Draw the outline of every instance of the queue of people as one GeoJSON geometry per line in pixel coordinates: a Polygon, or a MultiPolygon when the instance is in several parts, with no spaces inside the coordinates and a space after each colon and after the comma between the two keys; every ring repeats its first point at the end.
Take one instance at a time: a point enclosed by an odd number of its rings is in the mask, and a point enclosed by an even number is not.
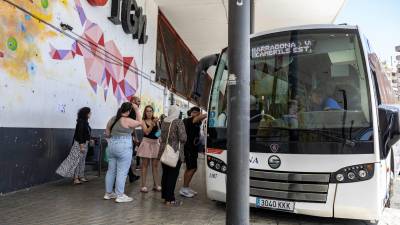
{"type": "MultiPolygon", "coordinates": [[[[200,108],[196,107],[191,108],[188,113],[189,117],[183,120],[180,119],[181,113],[178,107],[174,105],[169,108],[167,116],[163,115],[159,118],[155,117],[153,107],[149,105],[144,107],[142,117],[140,113],[140,101],[139,97],[133,97],[130,102],[123,103],[117,111],[116,115],[110,118],[105,129],[105,134],[108,144],[107,150],[108,160],[108,167],[105,179],[105,193],[103,198],[107,200],[114,199],[118,203],[129,202],[134,199],[125,194],[125,185],[128,174],[130,183],[140,179],[140,192],[148,194],[147,175],[150,163],[153,177],[153,191],[159,192],[166,205],[178,206],[182,203],[176,200],[174,192],[182,163],[186,162],[186,169],[184,173],[184,183],[179,192],[183,197],[192,198],[198,193],[189,186],[197,169],[198,147],[200,141],[200,129],[202,121],[206,118],[206,114],[201,114],[200,108]],[[135,174],[139,158],[141,162],[141,177],[135,174]],[[141,128],[143,132],[143,137],[140,142],[136,132],[136,128],[141,128]],[[159,171],[160,158],[162,169],[162,175],[160,180],[159,171]]],[[[72,146],[70,153],[55,172],[61,176],[73,179],[73,184],[81,184],[88,181],[84,176],[85,160],[88,148],[91,143],[91,129],[88,122],[92,112],[89,107],[84,107],[79,110],[72,146]]]]}

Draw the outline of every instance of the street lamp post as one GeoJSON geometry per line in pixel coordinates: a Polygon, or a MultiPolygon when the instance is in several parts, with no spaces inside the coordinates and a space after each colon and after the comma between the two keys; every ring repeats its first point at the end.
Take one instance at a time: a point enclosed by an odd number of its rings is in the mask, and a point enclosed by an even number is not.
{"type": "MultiPolygon", "coordinates": [[[[396,58],[397,62],[396,69],[396,78],[399,79],[400,71],[400,55],[397,55],[396,58]]],[[[396,52],[400,52],[400,46],[396,46],[395,49],[396,52]]],[[[397,97],[399,101],[400,99],[400,95],[398,90],[397,97]]],[[[398,84],[398,88],[400,88],[399,86],[400,84],[398,84]]]]}
{"type": "Polygon", "coordinates": [[[249,112],[250,100],[250,41],[249,37],[250,31],[250,2],[247,0],[229,0],[228,44],[229,75],[228,86],[229,109],[228,126],[228,149],[227,194],[227,202],[226,225],[249,225],[249,130],[250,110],[249,112]]]}

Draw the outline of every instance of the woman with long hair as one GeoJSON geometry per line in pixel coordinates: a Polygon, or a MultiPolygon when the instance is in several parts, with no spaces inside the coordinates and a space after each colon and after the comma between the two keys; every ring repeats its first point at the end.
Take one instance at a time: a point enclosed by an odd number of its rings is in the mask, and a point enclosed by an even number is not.
{"type": "Polygon", "coordinates": [[[174,105],[169,107],[168,116],[164,120],[161,126],[161,141],[159,154],[158,158],[160,159],[168,143],[175,151],[175,152],[179,151],[180,158],[177,163],[176,167],[171,167],[162,163],[162,178],[161,182],[162,188],[162,197],[165,201],[165,204],[171,206],[179,206],[181,202],[176,201],[174,193],[179,172],[181,165],[184,160],[184,145],[186,141],[187,137],[183,121],[179,119],[180,111],[178,107],[174,105]]]}
{"type": "Polygon", "coordinates": [[[158,117],[154,117],[154,111],[153,106],[147,105],[144,109],[142,120],[142,125],[144,136],[140,145],[137,151],[137,156],[141,157],[142,161],[141,187],[140,191],[144,193],[148,192],[146,185],[147,171],[149,165],[151,161],[152,168],[153,180],[154,185],[153,190],[157,191],[161,191],[161,187],[159,184],[159,176],[158,167],[159,163],[158,154],[160,145],[159,144],[160,130],[158,117]]]}
{"type": "Polygon", "coordinates": [[[117,114],[110,119],[106,128],[106,137],[110,137],[108,144],[108,168],[105,180],[105,186],[106,192],[103,198],[107,200],[114,198],[116,202],[120,203],[125,202],[129,202],[133,200],[132,198],[127,196],[124,192],[126,178],[131,164],[132,154],[132,139],[131,134],[135,128],[141,125],[141,120],[138,106],[129,102],[124,102],[118,110],[117,114]],[[128,117],[133,109],[135,111],[137,120],[128,117]],[[115,191],[112,190],[115,184],[115,191]]]}
{"type": "Polygon", "coordinates": [[[83,107],[78,111],[77,116],[77,122],[74,134],[73,140],[73,144],[70,152],[68,156],[57,169],[56,173],[64,177],[74,178],[73,184],[80,184],[83,182],[88,182],[84,175],[85,163],[86,156],[91,135],[91,129],[89,125],[88,121],[91,115],[91,111],[89,107],[83,107]]]}

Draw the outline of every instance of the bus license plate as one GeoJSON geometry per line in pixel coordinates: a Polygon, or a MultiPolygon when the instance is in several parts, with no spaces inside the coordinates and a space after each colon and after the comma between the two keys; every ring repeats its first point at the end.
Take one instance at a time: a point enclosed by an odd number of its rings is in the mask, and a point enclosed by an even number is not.
{"type": "Polygon", "coordinates": [[[278,210],[287,211],[293,212],[294,210],[295,203],[294,202],[286,201],[275,200],[259,198],[256,198],[256,207],[262,208],[266,208],[278,210]]]}

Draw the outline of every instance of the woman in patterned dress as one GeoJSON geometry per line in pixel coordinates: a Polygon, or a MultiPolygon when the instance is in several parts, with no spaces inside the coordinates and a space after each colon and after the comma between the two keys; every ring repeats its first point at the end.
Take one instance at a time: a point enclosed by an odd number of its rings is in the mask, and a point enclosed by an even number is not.
{"type": "Polygon", "coordinates": [[[56,171],[57,174],[64,177],[73,178],[73,184],[80,184],[88,181],[84,175],[85,165],[85,161],[88,148],[88,144],[90,141],[91,133],[91,129],[89,125],[88,121],[91,115],[91,111],[89,107],[83,107],[78,111],[77,118],[77,122],[73,140],[73,144],[70,152],[66,159],[63,161],[56,171]]]}

